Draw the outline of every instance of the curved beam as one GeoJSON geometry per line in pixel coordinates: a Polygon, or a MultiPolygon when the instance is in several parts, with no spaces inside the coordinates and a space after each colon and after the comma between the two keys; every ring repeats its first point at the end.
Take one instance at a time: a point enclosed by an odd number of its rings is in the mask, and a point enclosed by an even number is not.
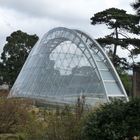
{"type": "MultiPolygon", "coordinates": [[[[107,55],[99,44],[96,40],[91,38],[90,36],[83,32],[79,30],[74,30],[76,31],[80,34],[83,35],[88,39],[94,44],[94,48],[95,46],[102,54],[106,60],[112,70],[113,76],[116,76],[114,78],[117,80],[120,87],[123,93],[127,100],[128,101],[129,100],[125,90],[121,81],[118,75],[118,74],[115,69],[111,61],[108,57],[107,55]]],[[[94,53],[93,47],[91,47],[91,49],[94,53]]],[[[99,71],[99,68],[98,69],[99,71]]]]}

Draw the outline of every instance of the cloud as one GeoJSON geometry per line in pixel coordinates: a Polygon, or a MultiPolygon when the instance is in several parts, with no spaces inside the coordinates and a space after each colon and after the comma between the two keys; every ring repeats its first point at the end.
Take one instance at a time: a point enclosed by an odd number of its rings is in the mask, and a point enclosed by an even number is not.
{"type": "Polygon", "coordinates": [[[119,5],[119,1],[117,0],[109,0],[111,1],[105,0],[106,5],[109,7],[117,7],[115,6],[119,5]]]}
{"type": "Polygon", "coordinates": [[[63,20],[63,18],[66,22],[72,20],[76,20],[81,18],[84,19],[86,15],[84,12],[85,10],[85,6],[87,5],[85,1],[83,0],[81,0],[81,5],[83,5],[84,6],[79,6],[79,0],[77,0],[77,2],[74,0],[68,1],[70,0],[60,0],[59,2],[56,0],[35,0],[37,1],[33,0],[19,0],[1,0],[0,2],[0,6],[3,7],[5,7],[9,9],[13,9],[17,11],[28,15],[32,17],[38,17],[43,18],[41,17],[51,18],[57,20],[63,20]]]}
{"type": "Polygon", "coordinates": [[[35,33],[39,36],[41,36],[50,29],[59,26],[64,26],[70,28],[77,28],[91,34],[91,36],[95,37],[95,38],[101,35],[107,34],[107,31],[104,26],[97,27],[93,27],[90,23],[90,19],[94,14],[95,13],[106,9],[112,7],[124,8],[128,10],[131,9],[130,5],[131,1],[125,0],[97,0],[99,1],[91,0],[0,0],[0,33],[1,31],[0,38],[0,46],[2,46],[4,38],[5,35],[5,38],[9,35],[14,31],[19,30],[19,29],[30,34],[35,34],[35,33]]]}
{"type": "Polygon", "coordinates": [[[0,5],[1,7],[5,7],[9,9],[13,9],[17,11],[28,15],[29,16],[33,17],[48,18],[55,20],[59,20],[72,23],[73,22],[83,21],[88,18],[94,13],[104,9],[108,8],[112,6],[116,6],[119,4],[118,0],[98,0],[98,2],[94,0],[53,0],[0,0],[0,5]]]}

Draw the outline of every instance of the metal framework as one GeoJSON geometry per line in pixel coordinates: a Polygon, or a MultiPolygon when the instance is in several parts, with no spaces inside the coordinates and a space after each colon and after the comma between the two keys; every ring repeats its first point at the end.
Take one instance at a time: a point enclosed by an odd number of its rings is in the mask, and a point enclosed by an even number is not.
{"type": "Polygon", "coordinates": [[[79,30],[74,30],[62,27],[58,27],[51,30],[47,33],[44,36],[34,47],[28,57],[14,85],[12,88],[9,97],[24,97],[33,98],[44,99],[49,102],[66,103],[70,104],[76,102],[77,98],[84,97],[87,104],[93,105],[97,102],[106,102],[113,98],[120,98],[124,100],[129,100],[123,86],[117,73],[110,60],[100,45],[93,39],[85,33],[79,30]]]}

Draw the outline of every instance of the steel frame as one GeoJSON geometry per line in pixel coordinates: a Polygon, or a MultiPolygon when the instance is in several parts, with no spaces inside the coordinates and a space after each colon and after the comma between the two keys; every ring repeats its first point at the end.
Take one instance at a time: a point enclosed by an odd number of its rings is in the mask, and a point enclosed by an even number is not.
{"type": "MultiPolygon", "coordinates": [[[[50,53],[61,43],[66,41],[70,41],[76,45],[77,47],[82,53],[86,58],[93,70],[94,72],[96,69],[96,73],[103,87],[104,88],[106,101],[110,101],[110,97],[113,98],[121,98],[127,101],[128,101],[128,98],[124,88],[120,79],[113,65],[108,57],[100,45],[93,39],[90,36],[83,32],[79,30],[70,29],[62,27],[58,27],[51,30],[43,36],[43,37],[32,50],[23,67],[10,93],[9,97],[29,97],[42,99],[43,98],[40,94],[36,96],[37,95],[27,95],[20,92],[17,87],[18,83],[21,79],[22,73],[26,68],[29,62],[30,62],[30,58],[34,55],[35,55],[41,51],[41,46],[46,44],[48,49],[50,53]],[[113,94],[109,93],[106,83],[112,83],[119,88],[121,93],[115,94],[117,93],[113,94]],[[104,79],[103,74],[104,71],[107,71],[113,78],[113,80],[108,79],[104,79]],[[101,69],[99,65],[99,63],[106,67],[104,68],[106,69],[101,69]],[[19,91],[19,93],[18,95],[16,92],[19,91]],[[97,56],[98,60],[96,58],[97,56]],[[38,52],[35,51],[37,50],[38,52]]],[[[72,95],[67,95],[70,96],[72,95]]]]}

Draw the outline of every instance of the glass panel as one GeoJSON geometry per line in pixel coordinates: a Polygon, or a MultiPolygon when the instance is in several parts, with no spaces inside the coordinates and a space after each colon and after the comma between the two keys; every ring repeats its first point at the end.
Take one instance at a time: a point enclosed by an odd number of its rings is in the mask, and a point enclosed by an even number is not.
{"type": "Polygon", "coordinates": [[[112,82],[105,82],[105,84],[108,96],[119,96],[123,95],[122,92],[118,86],[114,81],[114,83],[112,82]]]}
{"type": "Polygon", "coordinates": [[[96,61],[97,64],[99,69],[107,69],[108,71],[108,69],[104,62],[102,61],[96,61]]]}
{"type": "Polygon", "coordinates": [[[109,72],[111,71],[101,71],[101,73],[103,80],[114,80],[114,79],[111,73],[109,72]]]}

